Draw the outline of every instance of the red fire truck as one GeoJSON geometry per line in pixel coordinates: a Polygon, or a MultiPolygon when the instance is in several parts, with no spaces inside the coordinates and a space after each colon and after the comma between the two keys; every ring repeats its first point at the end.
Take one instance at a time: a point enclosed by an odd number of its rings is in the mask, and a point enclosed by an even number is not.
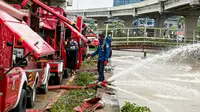
{"type": "Polygon", "coordinates": [[[25,112],[26,104],[31,106],[33,103],[35,98],[34,93],[34,88],[39,87],[46,83],[47,78],[47,74],[43,74],[48,70],[48,65],[43,66],[43,69],[38,69],[39,65],[34,62],[40,57],[41,57],[55,53],[51,46],[50,46],[36,33],[23,21],[27,20],[27,16],[22,13],[18,11],[1,1],[0,2],[0,33],[1,37],[0,39],[1,43],[0,48],[1,53],[0,60],[0,85],[1,83],[0,92],[0,112],[9,111],[13,109],[16,112],[25,112]],[[42,73],[43,78],[40,78],[40,73],[42,73]],[[28,71],[31,74],[27,74],[28,71]]]}
{"type": "MultiPolygon", "coordinates": [[[[43,60],[49,62],[50,66],[50,71],[53,77],[55,77],[54,79],[57,84],[61,84],[63,74],[67,75],[67,70],[70,69],[74,70],[78,68],[80,68],[82,61],[82,50],[81,43],[86,43],[87,39],[81,34],[82,22],[81,25],[77,21],[77,26],[75,24],[65,17],[66,15],[65,11],[61,8],[51,6],[51,7],[48,6],[37,0],[30,0],[31,2],[31,6],[30,13],[29,18],[30,16],[30,27],[36,32],[41,35],[46,42],[53,47],[56,52],[52,55],[48,57],[44,57],[43,60]],[[78,25],[81,27],[77,27],[78,25]]],[[[23,0],[25,1],[21,4],[26,4],[28,0],[23,0]]]]}

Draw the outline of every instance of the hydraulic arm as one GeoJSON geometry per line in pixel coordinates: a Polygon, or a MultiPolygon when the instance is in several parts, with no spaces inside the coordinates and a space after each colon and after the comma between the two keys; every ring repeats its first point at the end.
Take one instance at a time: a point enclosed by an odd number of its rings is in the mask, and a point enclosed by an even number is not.
{"type": "MultiPolygon", "coordinates": [[[[79,32],[77,27],[76,27],[75,23],[71,21],[62,15],[58,14],[49,7],[43,3],[38,0],[29,0],[31,2],[34,4],[35,4],[40,7],[51,13],[51,14],[55,16],[61,21],[66,25],[64,26],[66,26],[75,33],[77,37],[81,39],[85,42],[88,42],[87,38],[86,38],[79,32]]],[[[27,4],[28,0],[25,0],[24,0],[22,4],[22,6],[25,6],[27,4]]]]}

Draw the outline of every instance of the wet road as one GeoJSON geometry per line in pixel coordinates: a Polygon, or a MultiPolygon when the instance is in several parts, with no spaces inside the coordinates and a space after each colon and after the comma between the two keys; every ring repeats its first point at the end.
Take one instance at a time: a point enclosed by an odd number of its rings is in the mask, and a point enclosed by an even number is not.
{"type": "MultiPolygon", "coordinates": [[[[61,90],[55,90],[53,91],[48,91],[48,93],[46,94],[41,94],[37,93],[36,100],[35,99],[35,104],[34,108],[31,109],[44,109],[50,102],[61,90]]],[[[61,84],[66,84],[68,80],[67,79],[63,79],[63,83],[61,84]]]]}
{"type": "Polygon", "coordinates": [[[119,104],[122,108],[126,100],[131,102],[143,106],[147,106],[154,112],[200,112],[200,73],[198,69],[194,69],[191,61],[191,57],[187,58],[188,55],[180,57],[182,52],[190,52],[186,50],[184,51],[178,50],[171,52],[175,54],[169,54],[159,56],[152,54],[147,54],[148,58],[146,59],[141,58],[143,55],[143,53],[137,52],[117,51],[113,51],[112,65],[115,66],[114,70],[114,74],[115,80],[114,84],[123,90],[119,90],[117,95],[118,95],[119,104]],[[187,62],[191,62],[190,64],[185,64],[175,63],[176,61],[181,59],[187,62]],[[180,54],[176,53],[180,51],[180,54]]]}

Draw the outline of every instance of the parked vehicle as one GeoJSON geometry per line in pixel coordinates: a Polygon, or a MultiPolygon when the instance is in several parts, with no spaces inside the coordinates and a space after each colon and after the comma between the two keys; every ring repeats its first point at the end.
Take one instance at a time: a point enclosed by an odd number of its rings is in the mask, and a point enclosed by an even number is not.
{"type": "MultiPolygon", "coordinates": [[[[32,96],[30,95],[34,89],[33,90],[32,85],[39,87],[39,80],[43,80],[38,78],[38,83],[36,82],[37,80],[31,81],[30,75],[26,74],[28,69],[34,71],[35,67],[38,67],[33,64],[31,65],[31,61],[27,58],[31,57],[35,57],[33,58],[38,59],[40,57],[54,53],[54,51],[38,34],[31,30],[31,29],[26,23],[27,16],[24,14],[15,9],[2,1],[0,1],[0,43],[1,41],[0,49],[1,53],[0,60],[0,85],[1,83],[0,92],[0,111],[3,112],[12,110],[15,112],[25,112],[26,110],[27,102],[32,96]]],[[[31,99],[34,99],[34,95],[33,98],[31,99]]],[[[28,105],[30,105],[29,102],[28,105]]]]}
{"type": "Polygon", "coordinates": [[[89,47],[96,47],[100,44],[98,38],[99,40],[99,36],[86,24],[83,24],[83,29],[82,34],[87,37],[89,42],[90,42],[89,45],[89,47]]]}

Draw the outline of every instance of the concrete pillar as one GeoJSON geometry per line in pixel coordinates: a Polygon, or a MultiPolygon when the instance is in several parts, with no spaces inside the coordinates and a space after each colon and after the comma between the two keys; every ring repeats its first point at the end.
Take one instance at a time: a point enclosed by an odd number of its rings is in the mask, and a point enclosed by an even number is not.
{"type": "Polygon", "coordinates": [[[133,17],[131,16],[126,16],[128,17],[119,18],[123,20],[124,20],[125,24],[125,27],[132,28],[133,26],[133,17]]]}
{"type": "Polygon", "coordinates": [[[104,24],[104,22],[107,20],[103,19],[96,19],[97,21],[97,25],[98,29],[105,29],[106,28],[104,24]]]}
{"type": "Polygon", "coordinates": [[[185,38],[192,38],[196,35],[194,35],[194,31],[197,30],[197,22],[199,17],[197,16],[185,16],[185,28],[184,32],[185,38]]]}
{"type": "MultiPolygon", "coordinates": [[[[155,28],[164,28],[164,23],[167,18],[166,16],[162,15],[158,15],[154,18],[155,22],[155,28]]],[[[164,33],[164,31],[159,29],[155,29],[154,32],[154,37],[163,37],[164,33]]]]}
{"type": "Polygon", "coordinates": [[[129,28],[132,28],[133,26],[133,18],[131,18],[124,20],[125,22],[125,26],[129,28]]]}

